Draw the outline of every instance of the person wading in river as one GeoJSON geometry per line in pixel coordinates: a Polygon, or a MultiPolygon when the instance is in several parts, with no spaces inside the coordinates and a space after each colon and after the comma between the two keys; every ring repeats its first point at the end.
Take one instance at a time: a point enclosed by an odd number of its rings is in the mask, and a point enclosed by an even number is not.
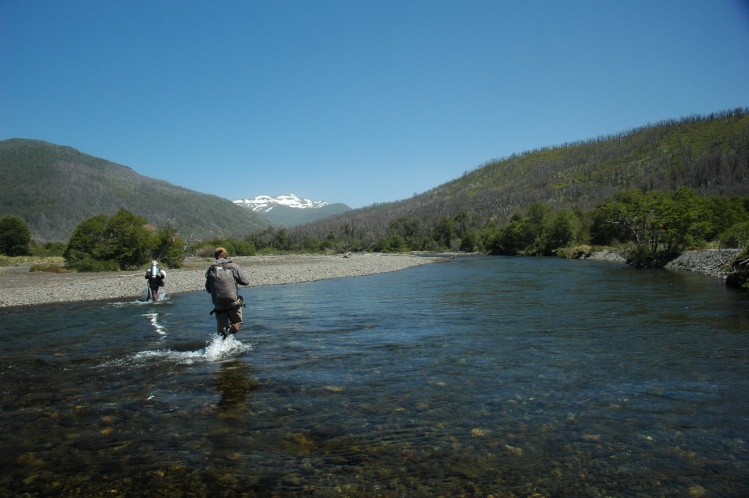
{"type": "Polygon", "coordinates": [[[146,271],[145,278],[148,282],[148,286],[150,290],[150,296],[147,297],[157,302],[158,298],[159,288],[164,287],[166,274],[164,270],[160,267],[158,261],[154,260],[148,270],[146,271]]]}
{"type": "Polygon", "coordinates": [[[205,275],[205,290],[211,294],[214,309],[210,312],[216,316],[217,333],[225,338],[230,334],[234,334],[240,330],[243,322],[242,309],[244,305],[242,296],[238,294],[238,285],[249,285],[249,280],[238,265],[231,261],[225,248],[217,247],[214,252],[215,261],[208,269],[205,275]]]}

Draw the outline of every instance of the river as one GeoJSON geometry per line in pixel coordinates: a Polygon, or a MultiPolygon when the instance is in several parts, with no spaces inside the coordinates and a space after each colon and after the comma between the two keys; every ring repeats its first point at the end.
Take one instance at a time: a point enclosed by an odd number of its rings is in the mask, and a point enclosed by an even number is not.
{"type": "Polygon", "coordinates": [[[198,292],[171,296],[161,303],[144,304],[134,300],[58,305],[0,311],[1,455],[0,496],[520,496],[737,497],[749,494],[749,296],[723,286],[722,280],[693,273],[635,269],[621,264],[541,258],[461,257],[387,274],[245,289],[245,330],[224,342],[215,337],[208,294],[198,292]]]}

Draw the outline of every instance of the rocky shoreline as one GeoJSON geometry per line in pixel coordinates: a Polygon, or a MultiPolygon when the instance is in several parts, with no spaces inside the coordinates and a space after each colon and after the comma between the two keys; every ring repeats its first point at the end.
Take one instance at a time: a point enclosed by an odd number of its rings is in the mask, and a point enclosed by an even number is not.
{"type": "MultiPolygon", "coordinates": [[[[55,303],[106,300],[128,298],[137,299],[146,285],[145,271],[90,273],[62,273],[5,271],[0,272],[0,308],[5,308],[55,303]]],[[[410,255],[358,254],[350,257],[341,256],[305,255],[239,257],[232,259],[242,267],[251,282],[250,286],[258,286],[305,282],[325,279],[358,276],[397,271],[419,265],[445,260],[445,258],[410,255]]],[[[172,294],[204,290],[205,272],[212,259],[190,260],[187,268],[167,271],[165,291],[172,294]]]]}
{"type": "MultiPolygon", "coordinates": [[[[738,254],[740,250],[734,249],[707,249],[703,250],[698,250],[686,251],[677,258],[667,264],[664,268],[668,270],[684,270],[697,272],[715,277],[724,278],[731,272],[730,263],[738,254]]],[[[587,259],[602,261],[620,262],[624,263],[625,259],[621,254],[615,251],[597,251],[592,253],[587,259]]]]}

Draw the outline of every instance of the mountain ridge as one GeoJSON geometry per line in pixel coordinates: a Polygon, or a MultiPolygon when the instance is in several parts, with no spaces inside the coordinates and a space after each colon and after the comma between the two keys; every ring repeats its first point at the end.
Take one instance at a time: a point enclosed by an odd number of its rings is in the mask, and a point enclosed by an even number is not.
{"type": "Polygon", "coordinates": [[[145,217],[153,225],[160,226],[168,222],[176,222],[180,234],[186,241],[216,237],[241,237],[252,231],[264,229],[275,224],[266,217],[235,205],[227,199],[194,191],[136,173],[132,168],[86,154],[70,147],[32,139],[15,139],[0,140],[0,216],[15,214],[24,218],[34,239],[39,242],[66,241],[80,222],[98,214],[113,215],[121,208],[145,217]]]}

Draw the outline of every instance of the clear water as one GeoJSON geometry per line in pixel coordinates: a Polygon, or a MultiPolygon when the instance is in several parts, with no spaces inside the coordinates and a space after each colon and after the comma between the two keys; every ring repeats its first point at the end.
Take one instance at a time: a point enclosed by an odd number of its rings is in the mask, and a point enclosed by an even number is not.
{"type": "Polygon", "coordinates": [[[726,289],[720,280],[695,274],[637,270],[616,264],[551,259],[479,257],[458,259],[393,273],[308,283],[245,289],[247,328],[225,343],[212,336],[214,325],[207,293],[177,294],[159,303],[113,302],[38,307],[0,312],[0,402],[0,496],[695,496],[748,496],[749,490],[749,300],[746,294],[726,289]]]}

